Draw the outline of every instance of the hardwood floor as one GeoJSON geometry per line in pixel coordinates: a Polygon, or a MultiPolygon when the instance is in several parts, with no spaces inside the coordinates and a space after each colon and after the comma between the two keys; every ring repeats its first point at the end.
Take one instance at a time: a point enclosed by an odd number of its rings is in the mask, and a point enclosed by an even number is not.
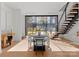
{"type": "Polygon", "coordinates": [[[18,52],[7,52],[9,53],[6,52],[1,54],[0,57],[79,57],[79,51],[73,51],[75,52],[71,51],[53,51],[55,52],[48,51],[42,52],[40,51],[36,52],[32,51],[24,52],[26,51],[22,52],[24,51],[20,52],[22,51],[18,52]]]}
{"type": "MultiPolygon", "coordinates": [[[[51,40],[50,44],[51,44],[50,48],[48,48],[50,49],[46,48],[46,51],[42,52],[43,51],[38,51],[34,52],[33,50],[29,51],[30,50],[26,51],[28,50],[24,51],[9,51],[9,49],[4,52],[1,54],[0,53],[0,57],[79,57],[79,49],[78,45],[71,44],[71,41],[65,40],[51,40]],[[76,46],[77,46],[77,47],[76,48],[76,46]]],[[[20,43],[16,44],[17,45],[20,43]]],[[[21,42],[22,42],[22,41],[21,40],[21,42]]],[[[25,41],[24,40],[24,42],[25,42],[25,41]]],[[[22,44],[21,43],[21,45],[22,45],[22,44]]],[[[26,45],[26,44],[25,43],[25,45],[26,45]]],[[[14,45],[14,47],[15,47],[15,46],[14,45]]],[[[20,45],[20,47],[21,47],[21,46],[20,45]]]]}

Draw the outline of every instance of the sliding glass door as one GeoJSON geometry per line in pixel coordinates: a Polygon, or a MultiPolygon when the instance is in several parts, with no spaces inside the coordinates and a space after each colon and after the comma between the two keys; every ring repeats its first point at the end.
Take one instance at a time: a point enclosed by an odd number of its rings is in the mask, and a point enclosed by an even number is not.
{"type": "Polygon", "coordinates": [[[35,34],[35,33],[40,31],[41,32],[46,32],[44,33],[51,32],[57,32],[58,28],[58,23],[57,25],[58,19],[57,15],[51,15],[53,16],[47,15],[49,16],[26,16],[25,19],[25,31],[26,35],[31,35],[35,34]]]}

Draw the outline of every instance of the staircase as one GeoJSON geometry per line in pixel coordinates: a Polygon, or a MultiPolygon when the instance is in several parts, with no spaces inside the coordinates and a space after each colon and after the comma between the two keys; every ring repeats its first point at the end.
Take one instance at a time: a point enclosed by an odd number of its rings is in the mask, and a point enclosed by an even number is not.
{"type": "Polygon", "coordinates": [[[79,20],[77,20],[79,17],[79,4],[77,3],[73,4],[73,6],[71,8],[71,9],[67,15],[65,20],[63,24],[62,23],[61,27],[62,25],[61,30],[60,32],[64,34],[68,33],[70,30],[74,25],[75,24],[77,24],[75,23],[79,20]]]}

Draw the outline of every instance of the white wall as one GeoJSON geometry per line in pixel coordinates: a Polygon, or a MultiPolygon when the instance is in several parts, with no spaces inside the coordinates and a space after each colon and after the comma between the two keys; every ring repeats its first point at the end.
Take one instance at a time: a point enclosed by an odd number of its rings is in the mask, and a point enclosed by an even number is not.
{"type": "Polygon", "coordinates": [[[5,12],[5,8],[3,4],[1,2],[1,31],[4,31],[6,28],[6,21],[5,12]]]}
{"type": "Polygon", "coordinates": [[[14,33],[15,31],[14,41],[20,41],[21,39],[20,40],[21,36],[23,36],[25,33],[25,22],[24,18],[25,20],[24,15],[22,15],[21,11],[19,9],[17,10],[11,8],[7,6],[3,3],[0,3],[0,53],[1,51],[1,33],[11,31],[11,28],[14,33]]]}
{"type": "Polygon", "coordinates": [[[13,14],[14,14],[13,21],[12,19],[13,25],[12,23],[13,27],[13,32],[15,32],[16,33],[14,38],[17,42],[18,39],[19,41],[20,39],[25,33],[25,22],[24,18],[25,20],[24,15],[22,15],[20,10],[15,10],[13,14]]]}
{"type": "Polygon", "coordinates": [[[24,15],[22,15],[21,10],[17,9],[15,9],[8,7],[5,3],[1,3],[1,32],[6,32],[11,31],[11,28],[13,32],[15,32],[14,40],[17,41],[19,41],[21,37],[22,36],[26,33],[23,32],[25,32],[25,28],[24,15]]]}
{"type": "MultiPolygon", "coordinates": [[[[77,44],[79,44],[79,37],[77,37],[77,33],[79,30],[79,21],[77,22],[76,23],[68,33],[63,36],[65,37],[77,44]]],[[[78,18],[78,20],[79,20],[79,19],[78,18]]]]}
{"type": "Polygon", "coordinates": [[[22,10],[23,14],[28,15],[53,15],[51,14],[55,15],[59,13],[58,12],[63,5],[67,3],[65,2],[9,2],[11,3],[7,2],[6,3],[7,5],[14,8],[20,8],[22,10]],[[57,6],[58,6],[58,7],[57,8],[57,6]]]}
{"type": "Polygon", "coordinates": [[[1,52],[1,2],[0,4],[0,54],[1,52]]]}

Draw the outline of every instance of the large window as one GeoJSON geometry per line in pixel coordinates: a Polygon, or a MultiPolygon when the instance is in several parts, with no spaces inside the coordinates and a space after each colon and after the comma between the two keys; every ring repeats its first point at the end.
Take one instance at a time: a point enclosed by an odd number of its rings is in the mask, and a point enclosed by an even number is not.
{"type": "Polygon", "coordinates": [[[56,32],[57,30],[57,16],[26,16],[25,21],[25,29],[26,27],[25,31],[27,35],[32,35],[39,31],[41,31],[42,33],[42,31],[47,33],[48,31],[51,32],[56,32]]]}

